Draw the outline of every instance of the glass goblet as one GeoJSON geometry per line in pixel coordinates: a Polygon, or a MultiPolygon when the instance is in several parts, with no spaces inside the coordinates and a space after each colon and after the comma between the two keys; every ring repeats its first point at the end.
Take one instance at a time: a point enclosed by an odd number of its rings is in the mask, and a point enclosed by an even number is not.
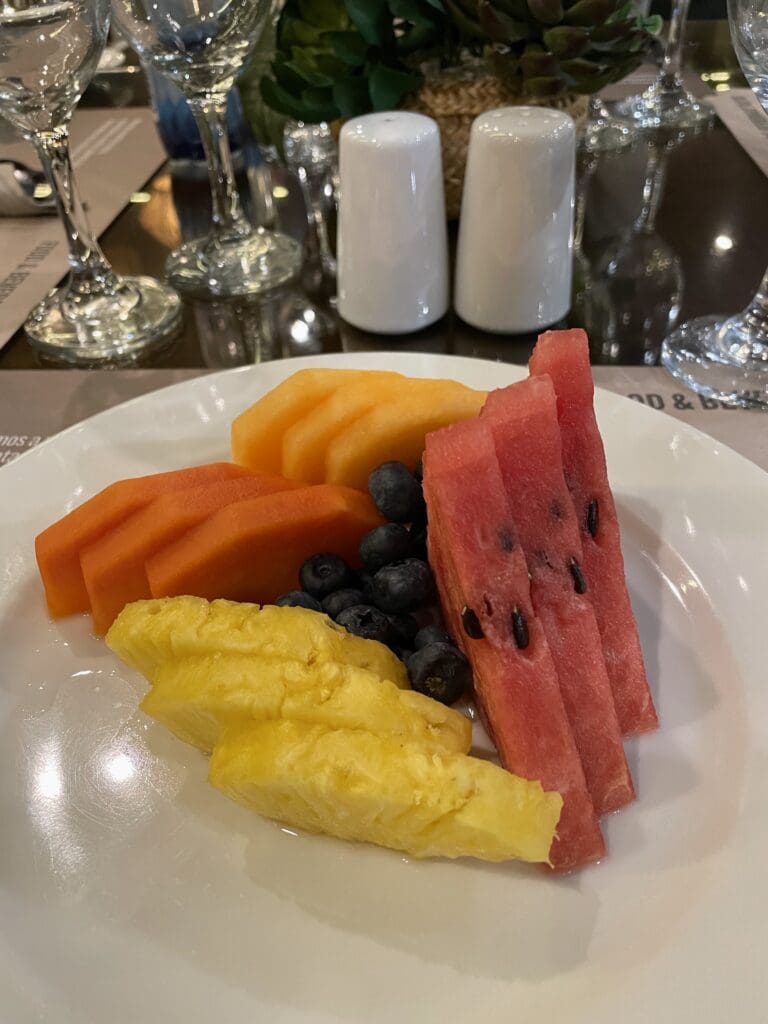
{"type": "MultiPolygon", "coordinates": [[[[687,321],[664,340],[660,362],[678,379],[700,394],[732,404],[768,408],[768,271],[766,271],[757,292],[744,310],[733,317],[709,316],[687,321]]],[[[744,74],[764,109],[768,113],[768,0],[729,0],[728,7],[732,42],[744,74]]]]}
{"type": "Polygon", "coordinates": [[[53,291],[33,310],[24,327],[31,344],[46,355],[62,361],[85,364],[135,357],[139,353],[166,340],[180,323],[181,303],[175,292],[151,278],[120,278],[111,268],[92,234],[73,177],[68,144],[68,126],[73,110],[95,70],[108,33],[109,0],[0,0],[0,113],[17,128],[36,149],[55,198],[68,242],[70,273],[65,285],[53,291]]]}
{"type": "Polygon", "coordinates": [[[580,148],[588,153],[604,153],[619,152],[629,147],[637,140],[638,131],[630,121],[615,116],[599,96],[592,95],[589,100],[588,115],[580,140],[580,148]]]}
{"type": "Polygon", "coordinates": [[[301,257],[300,245],[285,235],[254,228],[244,214],[235,179],[226,126],[226,103],[228,94],[264,28],[274,5],[268,0],[112,0],[116,21],[142,59],[173,80],[189,102],[200,132],[208,165],[212,197],[212,227],[208,236],[186,242],[170,255],[166,267],[168,278],[178,289],[198,296],[233,297],[257,293],[284,284],[298,273],[301,257]]]}
{"type": "Polygon", "coordinates": [[[661,68],[655,81],[640,95],[627,98],[616,105],[616,114],[631,119],[638,127],[646,129],[693,129],[706,127],[713,119],[712,111],[706,104],[698,102],[684,85],[682,74],[684,34],[691,0],[672,0],[671,15],[661,68]]]}

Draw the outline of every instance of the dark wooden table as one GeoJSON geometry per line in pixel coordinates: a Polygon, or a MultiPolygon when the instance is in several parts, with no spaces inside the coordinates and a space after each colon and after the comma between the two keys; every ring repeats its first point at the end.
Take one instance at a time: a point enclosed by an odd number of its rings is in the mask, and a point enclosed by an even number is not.
{"type": "MultiPolygon", "coordinates": [[[[663,336],[676,320],[704,314],[737,311],[755,291],[768,260],[768,180],[718,121],[709,131],[681,139],[647,138],[625,153],[578,161],[582,244],[576,256],[573,307],[566,322],[589,327],[595,363],[655,364],[663,336]],[[641,214],[650,190],[653,211],[641,214]]],[[[517,362],[526,361],[534,337],[489,335],[471,328],[452,313],[424,332],[403,337],[366,334],[338,321],[331,308],[321,303],[330,325],[319,343],[304,340],[291,326],[306,300],[294,289],[274,296],[267,302],[188,303],[183,331],[171,347],[141,364],[160,367],[226,367],[259,360],[322,351],[393,349],[451,353],[517,362]]],[[[166,166],[146,186],[150,202],[128,206],[102,237],[103,248],[119,272],[146,272],[161,277],[167,252],[206,221],[209,199],[205,182],[177,178],[166,166]]],[[[730,72],[734,84],[742,85],[724,21],[689,25],[688,62],[701,76],[706,90],[712,72],[730,72]]],[[[280,228],[300,237],[305,222],[295,182],[279,167],[273,181],[286,196],[276,201],[280,228]]],[[[43,365],[20,333],[0,352],[0,369],[31,368],[43,365]]],[[[137,102],[135,83],[129,89],[113,90],[110,99],[118,103],[137,102]]],[[[97,89],[89,101],[104,102],[105,91],[97,89]]]]}

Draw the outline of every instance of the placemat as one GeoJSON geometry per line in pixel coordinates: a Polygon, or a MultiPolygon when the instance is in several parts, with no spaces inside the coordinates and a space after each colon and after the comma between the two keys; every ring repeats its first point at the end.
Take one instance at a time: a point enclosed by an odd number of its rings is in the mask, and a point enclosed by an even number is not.
{"type": "MultiPolygon", "coordinates": [[[[94,414],[132,398],[211,371],[162,369],[101,371],[77,370],[21,370],[0,372],[0,466],[53,434],[94,414]]],[[[681,389],[662,368],[627,367],[594,367],[595,384],[688,423],[734,449],[768,471],[768,420],[762,411],[733,408],[681,389]]],[[[0,497],[2,493],[2,478],[0,474],[0,497]]]]}

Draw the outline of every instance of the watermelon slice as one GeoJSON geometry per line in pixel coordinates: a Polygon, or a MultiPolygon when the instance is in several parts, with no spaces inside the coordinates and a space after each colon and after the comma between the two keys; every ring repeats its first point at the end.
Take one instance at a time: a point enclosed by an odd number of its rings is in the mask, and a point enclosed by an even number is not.
{"type": "Polygon", "coordinates": [[[539,339],[529,364],[532,375],[547,374],[552,378],[556,394],[566,480],[572,496],[581,530],[584,557],[582,568],[590,588],[603,644],[603,650],[620,726],[626,735],[655,730],[658,722],[645,671],[639,638],[625,581],[619,526],[613,497],[608,481],[604,450],[593,408],[593,385],[587,336],[582,330],[546,332],[539,339]]]}
{"type": "Polygon", "coordinates": [[[429,515],[428,547],[447,623],[471,660],[478,703],[489,725],[503,764],[511,772],[542,783],[545,790],[558,790],[565,800],[550,858],[553,867],[563,872],[601,858],[605,852],[604,842],[587,789],[580,759],[562,700],[556,672],[541,624],[532,609],[527,567],[513,530],[491,433],[484,420],[474,418],[427,435],[424,463],[424,489],[429,515]]]}
{"type": "Polygon", "coordinates": [[[542,626],[553,657],[563,699],[581,759],[590,795],[598,815],[620,808],[635,798],[594,611],[581,565],[583,556],[576,514],[564,479],[555,393],[549,378],[532,378],[491,393],[481,414],[493,435],[516,538],[527,560],[533,606],[542,626]]]}

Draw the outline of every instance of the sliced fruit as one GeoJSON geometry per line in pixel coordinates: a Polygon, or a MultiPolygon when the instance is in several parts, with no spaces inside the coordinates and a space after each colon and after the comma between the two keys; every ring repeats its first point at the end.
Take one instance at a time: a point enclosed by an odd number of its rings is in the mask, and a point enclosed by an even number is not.
{"type": "Polygon", "coordinates": [[[363,489],[372,470],[386,461],[402,461],[411,471],[415,468],[423,452],[425,435],[448,424],[479,415],[486,393],[473,390],[453,381],[424,381],[408,379],[395,400],[382,404],[357,419],[331,441],[326,453],[325,478],[328,482],[363,489]]]}
{"type": "Polygon", "coordinates": [[[565,802],[551,854],[552,865],[564,871],[603,857],[605,848],[561,695],[558,678],[542,626],[533,609],[526,561],[516,539],[491,432],[482,418],[453,426],[428,436],[424,464],[424,489],[429,515],[429,553],[448,627],[471,661],[478,704],[506,769],[525,778],[540,780],[546,789],[560,791],[565,802]]]}
{"type": "Polygon", "coordinates": [[[577,519],[563,474],[560,439],[554,390],[548,377],[528,379],[491,393],[481,415],[493,433],[513,527],[512,536],[525,556],[530,576],[533,608],[542,625],[554,662],[563,699],[597,815],[616,810],[634,799],[634,789],[626,759],[591,596],[582,572],[583,556],[577,519]]]}
{"type": "Polygon", "coordinates": [[[298,371],[270,391],[236,418],[230,431],[233,462],[261,471],[280,474],[282,463],[282,442],[285,432],[338,388],[356,380],[370,381],[378,375],[379,371],[338,370],[321,368],[298,371]]]}
{"type": "Polygon", "coordinates": [[[582,568],[590,590],[601,635],[606,665],[612,688],[619,723],[624,733],[639,733],[655,729],[658,721],[646,675],[638,633],[626,585],[618,519],[607,475],[604,449],[593,407],[594,388],[589,358],[587,335],[581,330],[546,332],[540,337],[529,362],[532,375],[547,374],[552,378],[556,394],[566,480],[571,493],[581,531],[583,550],[582,568]]]}
{"type": "Polygon", "coordinates": [[[153,596],[197,595],[202,597],[269,603],[295,587],[300,567],[307,558],[317,552],[334,553],[349,562],[357,562],[360,539],[382,521],[368,496],[352,489],[327,485],[318,485],[268,495],[231,505],[214,513],[197,526],[147,560],[146,570],[153,596]]]}
{"type": "Polygon", "coordinates": [[[309,483],[320,483],[325,481],[325,458],[328,445],[340,432],[369,410],[384,402],[390,401],[398,388],[402,388],[405,379],[400,374],[370,371],[364,380],[358,377],[353,381],[341,385],[287,428],[282,438],[282,474],[288,478],[309,483]]]}
{"type": "Polygon", "coordinates": [[[416,692],[405,690],[363,668],[331,662],[322,662],[311,666],[295,661],[249,655],[218,654],[171,661],[158,667],[153,686],[140,705],[143,711],[164,724],[181,739],[210,753],[226,727],[258,720],[284,718],[332,728],[361,729],[436,753],[468,753],[471,743],[471,724],[464,716],[416,692]]]}
{"type": "Polygon", "coordinates": [[[216,463],[196,467],[118,481],[112,484],[79,506],[38,535],[35,542],[36,558],[44,586],[49,612],[55,618],[89,610],[89,599],[80,564],[80,552],[161,494],[249,475],[247,470],[229,463],[216,463]]]}
{"type": "Polygon", "coordinates": [[[106,643],[122,660],[152,681],[160,665],[175,659],[224,653],[251,655],[298,661],[309,667],[330,661],[366,669],[404,689],[409,686],[405,666],[382,644],[353,636],[323,614],[303,608],[270,606],[260,609],[258,605],[220,600],[211,603],[201,598],[185,596],[172,598],[134,602],[123,609],[106,636],[106,643]]]}
{"type": "Polygon", "coordinates": [[[280,477],[250,474],[203,486],[161,495],[82,551],[80,562],[87,590],[96,634],[103,635],[125,605],[132,601],[152,597],[145,567],[146,560],[216,511],[236,502],[283,490],[294,489],[297,485],[280,477]]]}
{"type": "Polygon", "coordinates": [[[402,850],[416,857],[476,857],[492,861],[515,858],[546,863],[562,803],[558,793],[545,793],[539,783],[519,779],[489,762],[457,754],[440,756],[363,731],[333,730],[294,721],[262,722],[224,735],[210,759],[209,781],[235,800],[264,815],[294,827],[402,850]]]}

